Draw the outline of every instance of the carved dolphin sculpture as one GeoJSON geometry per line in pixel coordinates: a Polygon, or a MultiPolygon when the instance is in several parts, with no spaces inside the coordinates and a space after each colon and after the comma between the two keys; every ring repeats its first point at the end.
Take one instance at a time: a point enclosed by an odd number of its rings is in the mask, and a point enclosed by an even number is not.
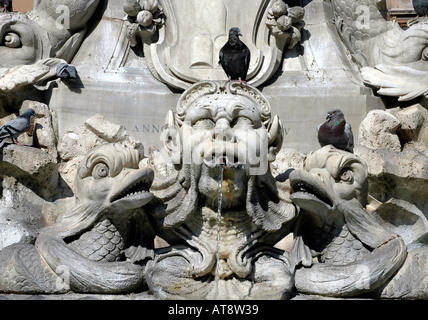
{"type": "MultiPolygon", "coordinates": [[[[330,146],[327,146],[317,151],[309,154],[305,161],[304,170],[295,170],[290,175],[290,181],[293,191],[291,200],[301,208],[301,214],[295,236],[302,239],[304,243],[318,259],[319,263],[315,263],[310,267],[301,268],[296,271],[296,288],[301,292],[331,296],[353,296],[371,291],[383,284],[401,267],[406,258],[406,246],[400,237],[387,231],[377,223],[373,216],[363,208],[367,197],[367,168],[365,163],[356,156],[330,146]]],[[[306,261],[306,266],[310,265],[312,261],[306,261]]]]}
{"type": "Polygon", "coordinates": [[[428,294],[428,285],[426,270],[428,250],[423,248],[408,252],[406,246],[400,236],[388,231],[381,226],[373,215],[364,209],[367,198],[367,166],[358,156],[327,146],[308,155],[303,170],[295,170],[290,175],[290,181],[293,191],[290,199],[302,209],[295,233],[298,239],[297,244],[301,246],[302,240],[306,247],[319,262],[312,264],[311,259],[301,260],[304,267],[297,270],[295,278],[296,288],[302,292],[330,296],[356,296],[368,292],[377,297],[412,298],[426,298],[428,294]]]}
{"type": "Polygon", "coordinates": [[[75,180],[75,191],[76,203],[71,211],[63,214],[57,222],[42,229],[34,245],[14,244],[0,251],[0,292],[43,293],[65,292],[70,289],[76,292],[109,293],[124,293],[139,290],[144,284],[144,263],[153,257],[153,234],[144,214],[139,214],[136,210],[151,200],[154,195],[148,190],[153,180],[153,170],[139,166],[141,158],[140,152],[126,145],[118,144],[106,144],[92,150],[80,163],[75,180]]]}
{"type": "Polygon", "coordinates": [[[80,44],[86,32],[86,25],[94,13],[99,3],[99,0],[80,0],[76,1],[64,0],[37,0],[34,4],[34,9],[26,14],[17,12],[4,14],[0,16],[0,37],[2,40],[0,46],[0,55],[2,58],[0,62],[0,67],[8,68],[16,66],[32,64],[43,59],[52,58],[58,58],[70,61],[80,44]]]}
{"type": "Polygon", "coordinates": [[[334,12],[337,31],[353,57],[362,67],[362,76],[366,84],[380,89],[377,93],[382,95],[398,97],[404,102],[427,94],[426,90],[428,74],[428,19],[424,17],[408,20],[408,29],[401,28],[397,22],[386,20],[378,6],[385,5],[385,1],[363,0],[356,2],[352,0],[332,0],[331,2],[334,12]]]}

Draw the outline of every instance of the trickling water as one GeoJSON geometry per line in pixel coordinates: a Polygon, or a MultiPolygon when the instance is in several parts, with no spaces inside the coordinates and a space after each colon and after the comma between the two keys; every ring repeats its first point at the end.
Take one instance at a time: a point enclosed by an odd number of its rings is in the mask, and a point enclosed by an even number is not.
{"type": "Polygon", "coordinates": [[[217,292],[217,295],[219,290],[220,270],[220,253],[221,231],[221,211],[223,194],[222,192],[222,188],[224,172],[224,164],[222,164],[218,183],[218,200],[217,221],[217,237],[216,258],[216,265],[215,280],[217,292]]]}

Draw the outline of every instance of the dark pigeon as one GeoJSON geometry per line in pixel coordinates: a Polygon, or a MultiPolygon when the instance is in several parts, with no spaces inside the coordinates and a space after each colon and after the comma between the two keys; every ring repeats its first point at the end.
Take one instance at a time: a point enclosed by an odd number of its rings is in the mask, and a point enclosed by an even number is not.
{"type": "Polygon", "coordinates": [[[64,79],[76,79],[77,77],[77,72],[74,66],[64,63],[62,63],[58,65],[56,72],[56,74],[59,78],[64,79]]]}
{"type": "Polygon", "coordinates": [[[249,68],[250,60],[250,51],[246,45],[238,38],[242,35],[239,28],[234,27],[230,29],[229,33],[229,37],[227,42],[221,49],[219,55],[219,61],[229,80],[238,80],[241,82],[246,82],[247,73],[249,68]]]}
{"type": "Polygon", "coordinates": [[[427,16],[428,14],[428,0],[413,0],[413,6],[418,16],[427,16]]]}
{"type": "Polygon", "coordinates": [[[35,111],[30,108],[24,112],[21,116],[19,116],[15,119],[8,122],[2,127],[0,129],[0,148],[2,148],[5,143],[7,138],[12,139],[13,144],[18,142],[16,140],[18,136],[28,131],[30,127],[31,117],[35,117],[35,111]]]}
{"type": "Polygon", "coordinates": [[[346,122],[343,112],[339,108],[335,108],[328,111],[328,114],[324,123],[319,125],[317,129],[318,135],[318,140],[321,146],[332,145],[338,149],[344,150],[353,153],[354,141],[353,136],[352,129],[350,124],[346,122]]]}

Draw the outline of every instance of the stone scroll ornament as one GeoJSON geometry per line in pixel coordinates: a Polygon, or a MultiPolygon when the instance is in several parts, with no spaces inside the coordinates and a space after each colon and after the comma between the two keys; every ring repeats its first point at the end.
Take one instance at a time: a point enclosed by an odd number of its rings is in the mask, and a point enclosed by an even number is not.
{"type": "Polygon", "coordinates": [[[36,0],[32,11],[25,14],[18,12],[7,13],[0,15],[0,91],[8,93],[19,90],[28,85],[33,85],[40,90],[46,89],[48,81],[56,79],[56,72],[58,65],[70,62],[83,40],[87,30],[87,24],[94,14],[99,4],[99,0],[81,0],[77,1],[67,0],[36,0]]]}
{"type": "Polygon", "coordinates": [[[428,247],[422,244],[411,250],[407,248],[401,236],[384,228],[374,214],[366,210],[368,185],[367,174],[367,166],[363,160],[355,155],[335,148],[330,145],[307,155],[303,170],[295,170],[290,175],[290,181],[293,191],[291,199],[301,209],[294,233],[298,250],[301,254],[301,265],[295,272],[295,286],[299,292],[319,295],[341,297],[353,297],[365,294],[372,297],[423,299],[428,298],[428,280],[427,269],[428,247]]]}
{"type": "Polygon", "coordinates": [[[396,21],[389,21],[385,19],[381,12],[386,6],[385,0],[378,1],[374,0],[355,1],[351,0],[331,0],[335,17],[335,23],[342,40],[350,52],[353,58],[361,68],[361,75],[366,84],[375,88],[380,95],[396,97],[401,101],[408,101],[420,97],[427,97],[428,93],[428,17],[420,17],[412,19],[408,23],[408,29],[401,28],[396,21]]]}
{"type": "Polygon", "coordinates": [[[221,48],[227,41],[228,32],[231,27],[239,27],[243,35],[243,40],[251,50],[251,58],[248,79],[248,83],[256,87],[264,83],[275,74],[281,63],[284,51],[293,48],[301,39],[301,30],[303,26],[304,9],[300,7],[290,7],[282,0],[261,1],[257,0],[220,1],[200,0],[185,0],[181,1],[161,0],[125,0],[124,7],[129,24],[127,34],[131,46],[142,45],[150,71],[156,79],[178,89],[186,89],[196,82],[207,80],[222,80],[226,77],[219,63],[219,52],[221,48]]]}

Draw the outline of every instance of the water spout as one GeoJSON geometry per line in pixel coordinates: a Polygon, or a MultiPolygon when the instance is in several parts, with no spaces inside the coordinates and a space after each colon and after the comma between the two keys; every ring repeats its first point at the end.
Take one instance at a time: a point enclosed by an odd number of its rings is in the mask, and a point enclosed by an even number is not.
{"type": "Polygon", "coordinates": [[[221,229],[221,221],[223,193],[222,191],[223,179],[224,174],[225,164],[222,164],[221,167],[218,184],[218,199],[217,222],[217,236],[216,259],[216,264],[215,281],[217,292],[217,296],[219,291],[220,269],[220,263],[221,229]]]}

